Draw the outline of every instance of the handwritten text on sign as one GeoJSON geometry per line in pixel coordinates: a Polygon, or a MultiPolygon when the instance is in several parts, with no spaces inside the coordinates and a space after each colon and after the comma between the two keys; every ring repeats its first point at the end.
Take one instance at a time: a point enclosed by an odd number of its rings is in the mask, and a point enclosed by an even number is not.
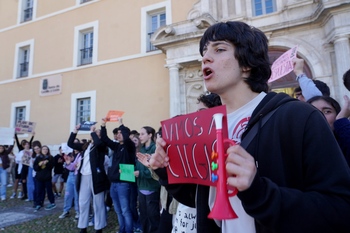
{"type": "Polygon", "coordinates": [[[162,133],[163,139],[167,142],[166,151],[169,157],[169,165],[167,170],[169,183],[191,183],[214,186],[216,183],[210,181],[211,175],[211,154],[213,150],[216,150],[216,132],[215,123],[212,116],[216,113],[224,113],[223,126],[224,138],[227,138],[227,130],[226,105],[217,107],[197,112],[172,118],[161,122],[162,126],[162,133]]]}
{"type": "Polygon", "coordinates": [[[284,53],[272,64],[271,69],[272,73],[270,79],[269,77],[268,83],[272,82],[286,75],[292,71],[293,69],[293,64],[292,60],[296,57],[297,53],[297,46],[295,46],[284,53]]]}

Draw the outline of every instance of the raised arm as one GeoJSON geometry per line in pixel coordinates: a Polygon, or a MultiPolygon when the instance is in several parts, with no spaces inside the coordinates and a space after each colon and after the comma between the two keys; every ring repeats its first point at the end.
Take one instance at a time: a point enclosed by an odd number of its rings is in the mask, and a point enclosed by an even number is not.
{"type": "Polygon", "coordinates": [[[79,128],[80,128],[80,124],[76,126],[73,131],[70,135],[69,140],[68,138],[67,144],[70,148],[80,151],[84,150],[82,148],[83,144],[79,143],[74,143],[74,141],[78,132],[79,128]]]}
{"type": "Polygon", "coordinates": [[[303,70],[304,66],[304,60],[302,59],[296,58],[294,59],[293,60],[294,70],[293,70],[296,76],[296,80],[297,80],[302,91],[302,95],[304,96],[305,100],[306,101],[315,96],[322,96],[322,92],[318,89],[312,79],[308,78],[305,74],[303,70]]]}

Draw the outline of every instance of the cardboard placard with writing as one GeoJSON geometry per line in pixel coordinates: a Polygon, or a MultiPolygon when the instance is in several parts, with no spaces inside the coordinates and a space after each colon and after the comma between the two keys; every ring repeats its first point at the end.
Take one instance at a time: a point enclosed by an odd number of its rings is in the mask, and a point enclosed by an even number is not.
{"type": "Polygon", "coordinates": [[[25,121],[19,121],[16,123],[15,132],[18,134],[29,133],[33,133],[35,130],[36,123],[35,122],[25,121]]]}
{"type": "Polygon", "coordinates": [[[21,161],[23,165],[25,165],[30,166],[30,162],[32,154],[32,151],[29,151],[25,150],[24,149],[23,154],[21,161]]]}
{"type": "Polygon", "coordinates": [[[115,110],[111,110],[107,113],[106,120],[106,121],[111,122],[118,122],[118,117],[122,117],[124,113],[123,111],[115,110]]]}
{"type": "Polygon", "coordinates": [[[165,149],[169,157],[169,165],[167,168],[168,179],[169,183],[192,183],[210,186],[215,186],[217,181],[212,183],[211,178],[211,161],[212,163],[211,155],[213,150],[216,151],[217,140],[215,123],[213,117],[214,113],[223,113],[223,137],[227,139],[227,121],[226,106],[219,106],[217,107],[193,113],[175,117],[161,122],[162,128],[162,136],[167,144],[165,149]]]}
{"type": "Polygon", "coordinates": [[[85,121],[81,123],[80,126],[79,130],[82,131],[90,131],[91,126],[95,125],[97,122],[93,121],[85,121]]]}
{"type": "Polygon", "coordinates": [[[277,59],[275,61],[272,65],[271,68],[271,72],[272,70],[271,76],[268,81],[268,83],[272,82],[286,75],[292,71],[293,71],[293,64],[292,60],[296,57],[297,53],[297,46],[295,46],[284,53],[277,59]]]}
{"type": "Polygon", "coordinates": [[[0,127],[0,145],[13,145],[14,141],[14,138],[15,128],[12,128],[0,127]]]}

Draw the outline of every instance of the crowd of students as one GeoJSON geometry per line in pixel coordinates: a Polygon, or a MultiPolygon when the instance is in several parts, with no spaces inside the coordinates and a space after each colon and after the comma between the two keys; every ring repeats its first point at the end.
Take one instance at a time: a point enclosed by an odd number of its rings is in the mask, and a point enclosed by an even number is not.
{"type": "MultiPolygon", "coordinates": [[[[304,60],[297,58],[293,60],[296,79],[300,85],[295,91],[296,98],[268,91],[267,81],[271,74],[266,36],[259,30],[241,22],[227,22],[214,24],[205,33],[200,43],[200,52],[203,57],[202,66],[204,81],[209,93],[201,95],[198,100],[200,110],[225,104],[228,112],[229,137],[238,143],[227,150],[226,170],[228,177],[227,183],[237,188],[238,194],[228,200],[238,214],[238,219],[212,220],[207,217],[215,199],[216,188],[192,184],[169,186],[165,169],[169,164],[169,158],[165,149],[165,142],[161,137],[161,128],[156,134],[155,129],[149,126],[142,127],[139,131],[130,130],[119,117],[120,126],[113,130],[113,140],[107,136],[106,119],[102,119],[101,127],[91,126],[90,139],[82,141],[76,138],[81,125],[77,125],[69,137],[67,144],[73,149],[72,153],[52,157],[48,147],[33,139],[19,143],[16,134],[16,139],[19,152],[16,156],[15,178],[12,198],[17,197],[18,181],[23,185],[18,197],[33,201],[36,212],[43,206],[46,192],[49,202],[45,209],[49,210],[55,208],[55,197],[60,197],[64,186],[56,190],[56,183],[63,175],[67,174],[63,212],[58,218],[68,217],[73,206],[80,233],[86,232],[91,220],[90,215],[96,232],[101,232],[107,225],[107,210],[113,206],[118,219],[119,233],[143,232],[148,233],[180,232],[174,219],[179,212],[193,215],[197,226],[183,226],[182,232],[234,232],[238,233],[257,232],[348,232],[350,224],[347,218],[350,214],[350,99],[345,95],[343,107],[330,96],[329,87],[324,83],[307,78],[303,71],[304,60]],[[121,179],[123,165],[133,165],[136,182],[121,179]]],[[[8,147],[0,146],[0,172],[7,168],[8,158],[13,146],[8,147]]],[[[344,85],[350,90],[350,70],[344,74],[344,85]]],[[[2,192],[7,182],[2,179],[1,199],[5,201],[6,195],[2,192]]]]}

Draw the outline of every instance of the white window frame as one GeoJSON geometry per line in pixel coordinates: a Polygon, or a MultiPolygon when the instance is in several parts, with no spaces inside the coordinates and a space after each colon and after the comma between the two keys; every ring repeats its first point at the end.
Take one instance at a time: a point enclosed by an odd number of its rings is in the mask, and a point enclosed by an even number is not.
{"type": "Polygon", "coordinates": [[[261,15],[257,15],[256,12],[255,6],[256,4],[255,5],[256,0],[252,0],[252,4],[253,14],[254,18],[255,16],[262,16],[268,14],[270,14],[276,11],[276,0],[271,0],[273,5],[273,12],[267,13],[266,12],[266,8],[265,1],[267,0],[261,0],[262,4],[262,8],[263,12],[261,15]]]}
{"type": "Polygon", "coordinates": [[[15,49],[15,58],[14,62],[13,79],[23,78],[27,78],[31,76],[32,76],[33,65],[34,51],[34,39],[32,39],[27,41],[21,42],[16,44],[15,49]],[[24,47],[29,47],[29,59],[28,72],[28,76],[22,77],[20,77],[20,65],[22,57],[21,55],[22,51],[21,52],[22,48],[26,48],[24,47]]]}
{"type": "Polygon", "coordinates": [[[70,122],[70,128],[73,129],[74,129],[76,125],[76,121],[77,115],[76,116],[77,110],[77,100],[79,99],[86,98],[90,98],[90,121],[96,121],[96,90],[92,91],[77,93],[72,93],[71,98],[71,110],[70,117],[71,115],[70,122]]]}
{"type": "Polygon", "coordinates": [[[83,64],[84,66],[87,65],[95,64],[97,63],[98,53],[98,29],[99,25],[97,20],[93,22],[82,25],[76,26],[74,30],[74,42],[73,63],[73,67],[76,67],[81,65],[80,56],[80,50],[83,43],[83,37],[84,33],[88,31],[92,31],[93,33],[93,50],[92,63],[90,64],[83,64]]]}
{"type": "Polygon", "coordinates": [[[149,30],[150,20],[150,15],[154,14],[156,12],[165,12],[166,16],[166,25],[168,25],[172,23],[171,10],[171,1],[165,1],[159,3],[148,6],[141,8],[141,53],[147,53],[147,46],[149,42],[148,36],[147,34],[149,30]]]}
{"type": "MultiPolygon", "coordinates": [[[[16,123],[15,121],[16,113],[16,108],[19,107],[25,107],[26,111],[25,116],[25,121],[29,121],[30,119],[30,100],[25,100],[27,101],[15,102],[11,104],[10,126],[8,127],[13,128],[14,128],[16,123]]],[[[28,137],[28,134],[21,134],[20,137],[28,137]]]]}
{"type": "Polygon", "coordinates": [[[93,1],[95,0],[85,0],[85,2],[82,1],[84,0],[76,0],[76,5],[86,4],[93,1]]]}
{"type": "Polygon", "coordinates": [[[27,4],[25,4],[27,0],[20,0],[18,6],[17,22],[18,24],[25,23],[33,21],[36,17],[37,4],[37,0],[32,0],[32,19],[27,21],[24,21],[24,12],[26,5],[27,4]]]}

